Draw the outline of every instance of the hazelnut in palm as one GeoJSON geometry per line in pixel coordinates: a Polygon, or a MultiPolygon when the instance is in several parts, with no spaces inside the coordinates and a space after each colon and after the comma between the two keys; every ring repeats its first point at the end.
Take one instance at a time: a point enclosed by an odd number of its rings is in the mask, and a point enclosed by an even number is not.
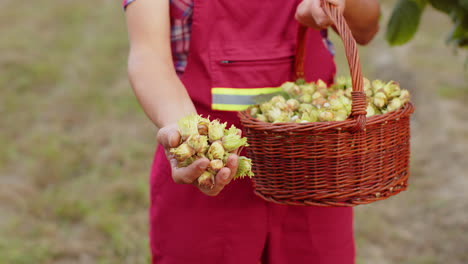
{"type": "MultiPolygon", "coordinates": [[[[220,169],[226,166],[229,155],[235,154],[240,147],[248,146],[247,142],[247,138],[240,136],[240,130],[233,126],[226,130],[227,123],[221,123],[217,120],[210,121],[208,118],[204,118],[196,114],[192,114],[183,118],[178,121],[178,126],[181,137],[181,143],[178,147],[170,149],[170,153],[178,162],[178,167],[184,167],[188,166],[196,160],[202,158],[208,158],[210,162],[209,166],[205,172],[198,178],[198,183],[202,186],[212,188],[215,183],[215,176],[220,169]]],[[[238,168],[236,173],[234,179],[242,178],[246,176],[251,177],[253,176],[251,159],[241,156],[238,158],[238,168]]]]}

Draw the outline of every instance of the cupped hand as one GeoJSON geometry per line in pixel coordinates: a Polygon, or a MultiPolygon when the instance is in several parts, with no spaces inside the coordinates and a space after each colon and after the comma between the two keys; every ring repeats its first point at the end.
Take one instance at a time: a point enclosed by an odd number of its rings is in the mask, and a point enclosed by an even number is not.
{"type": "MultiPolygon", "coordinates": [[[[332,20],[326,15],[321,6],[321,0],[303,0],[298,6],[296,11],[295,18],[303,25],[317,29],[325,29],[333,24],[332,20]]],[[[346,0],[324,0],[336,6],[342,15],[345,9],[346,0]]]]}
{"type": "Polygon", "coordinates": [[[228,159],[225,167],[219,170],[215,177],[215,183],[212,188],[201,186],[198,183],[197,179],[205,172],[209,165],[210,161],[209,159],[205,158],[198,159],[188,166],[186,167],[177,167],[177,161],[169,152],[170,148],[176,147],[180,144],[181,138],[176,125],[174,124],[163,127],[159,130],[157,136],[157,140],[165,149],[166,156],[170,162],[172,171],[172,177],[174,181],[179,184],[191,184],[198,188],[200,191],[209,196],[217,196],[223,189],[233,178],[237,170],[238,160],[238,155],[232,154],[228,159]]]}

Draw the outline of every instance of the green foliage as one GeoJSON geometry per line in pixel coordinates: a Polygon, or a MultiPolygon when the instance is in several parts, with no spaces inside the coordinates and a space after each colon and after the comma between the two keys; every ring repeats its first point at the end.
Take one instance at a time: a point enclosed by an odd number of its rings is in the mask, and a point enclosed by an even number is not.
{"type": "Polygon", "coordinates": [[[403,45],[413,38],[418,29],[420,19],[425,7],[426,3],[430,4],[435,9],[446,14],[452,19],[453,27],[448,36],[447,41],[448,43],[460,48],[468,48],[468,0],[400,0],[394,7],[387,29],[386,36],[387,41],[392,45],[403,45]]]}
{"type": "Polygon", "coordinates": [[[452,21],[454,22],[454,26],[452,30],[449,35],[448,42],[453,42],[456,46],[468,48],[468,9],[464,10],[465,9],[457,9],[453,11],[452,10],[451,15],[452,21]]]}
{"type": "Polygon", "coordinates": [[[392,45],[401,45],[407,42],[412,39],[416,32],[417,32],[421,16],[425,6],[425,1],[407,0],[400,0],[395,7],[389,22],[388,27],[386,34],[386,38],[388,42],[392,45]]]}
{"type": "Polygon", "coordinates": [[[457,0],[442,0],[444,1],[436,0],[428,0],[431,6],[435,8],[436,10],[441,11],[447,14],[450,14],[451,10],[453,10],[457,5],[457,0]]]}
{"type": "Polygon", "coordinates": [[[468,10],[468,0],[459,0],[458,2],[462,8],[466,10],[467,12],[468,10]]]}

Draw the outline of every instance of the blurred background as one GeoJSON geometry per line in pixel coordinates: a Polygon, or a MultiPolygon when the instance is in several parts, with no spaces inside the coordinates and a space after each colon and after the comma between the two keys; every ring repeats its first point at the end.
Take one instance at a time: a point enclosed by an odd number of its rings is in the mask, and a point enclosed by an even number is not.
{"type": "MultiPolygon", "coordinates": [[[[125,20],[119,1],[102,0],[93,2],[64,0],[36,1],[3,0],[0,18],[0,228],[0,264],[61,263],[148,263],[149,255],[147,233],[148,175],[154,147],[156,130],[145,117],[132,92],[126,76],[126,59],[128,48],[125,20]]],[[[370,45],[360,49],[365,75],[371,79],[395,80],[411,91],[417,108],[412,121],[412,149],[410,186],[409,190],[387,200],[356,208],[355,228],[357,244],[358,263],[468,264],[468,160],[465,155],[468,151],[468,70],[465,66],[467,54],[453,49],[444,43],[451,26],[449,18],[431,9],[424,12],[420,30],[409,44],[396,48],[389,47],[382,36],[394,1],[382,1],[382,31],[370,45]]],[[[347,74],[348,70],[339,38],[332,36],[337,49],[338,74],[347,74]]]]}

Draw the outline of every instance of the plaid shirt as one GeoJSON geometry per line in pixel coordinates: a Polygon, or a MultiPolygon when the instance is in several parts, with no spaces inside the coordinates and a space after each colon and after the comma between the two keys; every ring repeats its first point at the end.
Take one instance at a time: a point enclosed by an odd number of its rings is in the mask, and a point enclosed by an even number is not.
{"type": "MultiPolygon", "coordinates": [[[[178,73],[183,73],[186,67],[189,49],[192,21],[193,0],[170,0],[171,24],[171,40],[172,54],[175,68],[178,73]]],[[[334,49],[332,44],[327,37],[327,30],[322,30],[322,35],[324,43],[332,55],[334,55],[334,49]]],[[[137,0],[123,0],[123,6],[125,9],[128,5],[137,0]]]]}
{"type": "MultiPolygon", "coordinates": [[[[188,55],[189,49],[192,20],[193,0],[170,0],[170,8],[171,36],[171,41],[172,55],[176,71],[180,73],[184,72],[187,62],[188,55]]],[[[130,4],[137,0],[123,0],[123,7],[126,8],[130,4]]]]}

